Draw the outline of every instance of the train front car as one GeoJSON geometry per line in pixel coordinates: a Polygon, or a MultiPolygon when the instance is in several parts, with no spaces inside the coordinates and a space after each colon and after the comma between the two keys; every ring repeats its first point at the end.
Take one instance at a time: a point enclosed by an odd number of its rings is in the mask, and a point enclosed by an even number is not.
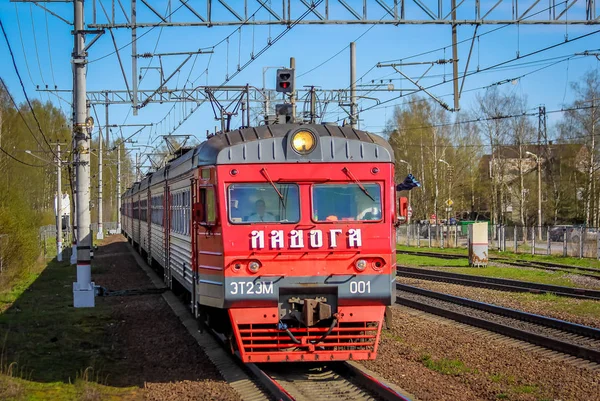
{"type": "Polygon", "coordinates": [[[219,186],[220,215],[224,256],[224,306],[228,310],[235,342],[244,362],[256,362],[356,360],[375,359],[385,310],[394,300],[395,255],[395,236],[393,227],[395,203],[393,152],[388,143],[380,137],[347,127],[287,124],[239,130],[221,135],[227,146],[218,154],[216,167],[219,186]]]}

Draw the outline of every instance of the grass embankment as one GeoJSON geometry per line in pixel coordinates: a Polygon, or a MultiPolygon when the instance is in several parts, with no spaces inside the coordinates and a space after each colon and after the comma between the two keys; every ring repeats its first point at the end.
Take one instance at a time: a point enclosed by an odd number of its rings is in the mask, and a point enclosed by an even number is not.
{"type": "Polygon", "coordinates": [[[115,324],[107,307],[100,303],[93,309],[73,309],[71,285],[76,279],[76,269],[66,262],[60,263],[53,260],[45,265],[43,260],[9,288],[0,289],[0,348],[2,355],[0,366],[0,399],[21,400],[70,400],[135,399],[135,388],[112,388],[98,383],[107,383],[107,378],[119,374],[118,364],[113,363],[116,357],[111,350],[111,342],[106,329],[115,324]]]}
{"type": "MultiPolygon", "coordinates": [[[[573,287],[577,287],[581,285],[573,280],[573,276],[568,272],[544,270],[518,267],[500,267],[496,266],[478,267],[469,267],[467,259],[444,259],[426,256],[421,256],[402,254],[398,254],[397,259],[397,264],[414,267],[435,267],[435,270],[446,271],[455,273],[498,278],[510,279],[537,283],[573,287]]],[[[597,285],[600,287],[600,280],[597,285]]]]}
{"type": "MultiPolygon", "coordinates": [[[[518,260],[523,260],[556,263],[571,266],[598,268],[600,271],[600,261],[594,259],[586,258],[563,257],[561,256],[533,255],[526,253],[516,253],[507,251],[503,252],[495,251],[490,248],[489,256],[493,258],[501,258],[513,261],[518,260]]],[[[463,248],[433,248],[398,245],[397,250],[427,252],[468,256],[468,250],[463,248]]]]}

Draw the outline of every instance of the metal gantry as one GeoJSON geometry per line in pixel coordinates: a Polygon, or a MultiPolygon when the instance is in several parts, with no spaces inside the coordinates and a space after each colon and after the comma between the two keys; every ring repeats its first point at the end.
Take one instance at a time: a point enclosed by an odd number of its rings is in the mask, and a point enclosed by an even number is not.
{"type": "Polygon", "coordinates": [[[598,12],[596,0],[547,0],[500,0],[487,2],[479,0],[438,0],[434,1],[418,0],[325,0],[320,3],[313,0],[279,1],[257,0],[202,0],[166,0],[166,13],[162,13],[147,0],[129,0],[130,6],[119,0],[102,1],[92,0],[93,15],[90,29],[197,26],[278,25],[289,25],[305,12],[310,11],[309,15],[297,24],[307,25],[340,24],[386,24],[390,25],[417,24],[460,25],[505,24],[519,23],[524,24],[584,24],[597,23],[598,12]],[[106,10],[105,3],[109,3],[110,14],[106,10]],[[254,10],[258,10],[254,18],[250,18],[254,10]]]}

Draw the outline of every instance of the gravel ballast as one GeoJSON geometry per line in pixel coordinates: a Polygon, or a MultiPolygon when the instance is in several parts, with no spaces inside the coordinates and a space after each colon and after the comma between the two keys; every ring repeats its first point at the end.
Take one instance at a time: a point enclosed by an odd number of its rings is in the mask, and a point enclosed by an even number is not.
{"type": "Polygon", "coordinates": [[[525,351],[510,341],[481,335],[442,319],[426,319],[409,309],[401,306],[392,306],[393,314],[391,329],[383,332],[377,360],[364,362],[366,366],[423,400],[496,400],[500,399],[521,400],[600,400],[600,373],[577,367],[546,356],[535,350],[525,351]]]}
{"type": "Polygon", "coordinates": [[[401,283],[456,296],[472,299],[476,301],[484,302],[537,314],[597,328],[600,328],[600,301],[561,297],[507,292],[482,288],[464,286],[456,284],[445,283],[418,279],[400,277],[396,280],[401,283]]]}

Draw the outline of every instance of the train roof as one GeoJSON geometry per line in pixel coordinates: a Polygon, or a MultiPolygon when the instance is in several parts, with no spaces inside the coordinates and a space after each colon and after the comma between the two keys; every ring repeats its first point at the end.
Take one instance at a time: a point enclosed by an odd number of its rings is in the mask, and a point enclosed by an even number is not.
{"type": "Polygon", "coordinates": [[[214,135],[196,147],[188,151],[156,172],[144,178],[141,183],[136,183],[132,186],[130,194],[136,193],[141,190],[181,175],[197,167],[224,164],[266,163],[341,162],[394,162],[394,152],[388,142],[380,136],[347,126],[308,124],[274,124],[240,129],[214,135]],[[315,149],[307,155],[300,155],[291,148],[290,137],[299,130],[307,130],[313,133],[317,140],[315,149]]]}
{"type": "Polygon", "coordinates": [[[343,127],[329,125],[307,124],[275,124],[241,129],[215,135],[194,149],[195,166],[223,164],[252,163],[312,162],[394,162],[394,152],[388,142],[380,136],[347,126],[343,127]],[[306,155],[300,155],[292,150],[289,137],[299,130],[310,130],[317,138],[317,146],[314,151],[306,155]]]}

